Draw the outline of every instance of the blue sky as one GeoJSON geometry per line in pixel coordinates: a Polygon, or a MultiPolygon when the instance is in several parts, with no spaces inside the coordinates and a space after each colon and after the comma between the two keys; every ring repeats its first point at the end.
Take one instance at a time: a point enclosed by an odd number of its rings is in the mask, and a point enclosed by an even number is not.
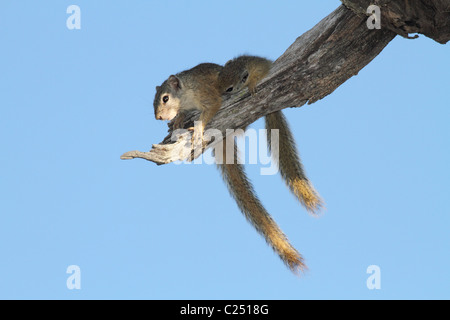
{"type": "MultiPolygon", "coordinates": [[[[310,217],[291,195],[278,176],[260,176],[258,165],[246,166],[259,196],[296,248],[303,254],[310,270],[301,277],[294,277],[244,218],[228,194],[215,166],[171,165],[159,167],[143,160],[121,161],[120,154],[134,149],[145,151],[166,136],[166,123],[154,121],[152,104],[155,88],[168,76],[203,62],[223,63],[238,54],[249,53],[276,59],[301,35],[340,5],[340,1],[225,1],[119,1],[20,1],[0,2],[0,105],[1,161],[0,188],[0,298],[41,299],[393,299],[450,298],[449,171],[449,48],[424,37],[412,41],[397,37],[372,63],[326,98],[303,108],[286,110],[309,177],[326,202],[327,209],[320,218],[310,217]],[[81,30],[66,29],[67,9],[72,3],[81,7],[81,30]],[[81,290],[68,290],[66,268],[74,264],[81,268],[81,290]],[[368,290],[366,269],[372,264],[381,268],[381,290],[368,290]]],[[[262,128],[261,120],[252,127],[262,128]]]]}

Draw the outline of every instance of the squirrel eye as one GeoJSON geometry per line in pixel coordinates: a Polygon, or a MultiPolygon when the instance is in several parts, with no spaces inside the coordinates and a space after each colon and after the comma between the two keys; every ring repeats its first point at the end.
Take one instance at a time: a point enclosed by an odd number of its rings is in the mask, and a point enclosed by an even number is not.
{"type": "Polygon", "coordinates": [[[233,87],[231,87],[227,89],[226,92],[232,92],[233,91],[233,87]]]}
{"type": "Polygon", "coordinates": [[[169,96],[164,96],[163,98],[163,102],[166,103],[169,101],[169,96]]]}

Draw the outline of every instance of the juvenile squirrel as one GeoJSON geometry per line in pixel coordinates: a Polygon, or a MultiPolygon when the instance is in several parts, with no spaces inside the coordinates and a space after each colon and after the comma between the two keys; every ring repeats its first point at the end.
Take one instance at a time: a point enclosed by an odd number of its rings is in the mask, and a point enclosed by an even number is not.
{"type": "MultiPolygon", "coordinates": [[[[271,151],[271,129],[279,129],[279,157],[278,161],[280,173],[283,179],[291,191],[305,208],[310,212],[314,214],[318,213],[323,206],[323,201],[307,177],[300,159],[296,146],[295,141],[286,119],[282,112],[278,111],[268,115],[265,118],[265,126],[267,130],[268,147],[271,151]]],[[[227,62],[219,75],[219,87],[221,92],[228,93],[238,92],[246,87],[252,95],[256,95],[256,87],[259,81],[263,79],[269,72],[272,66],[272,61],[261,57],[244,55],[227,62]]]]}
{"type": "MultiPolygon", "coordinates": [[[[160,86],[156,88],[157,92],[154,100],[155,118],[159,120],[171,120],[176,117],[174,127],[178,128],[183,122],[183,112],[192,109],[198,109],[203,111],[199,119],[203,119],[203,127],[211,119],[220,107],[222,102],[222,97],[218,82],[218,76],[223,67],[213,64],[202,64],[198,66],[170,77],[160,86]]],[[[233,154],[234,164],[226,163],[227,143],[225,138],[222,143],[223,145],[222,154],[215,156],[218,167],[227,186],[242,213],[280,257],[285,264],[293,271],[304,270],[305,266],[302,257],[292,245],[264,207],[256,195],[250,181],[245,174],[244,167],[237,162],[237,149],[230,150],[233,154]]]]}
{"type": "Polygon", "coordinates": [[[187,129],[195,132],[192,138],[194,149],[199,142],[203,141],[202,137],[205,127],[221,107],[222,101],[221,94],[218,89],[217,84],[218,75],[223,67],[219,65],[210,63],[203,63],[189,70],[170,76],[161,86],[157,86],[154,102],[155,118],[158,120],[172,120],[176,117],[174,124],[174,129],[178,129],[183,123],[185,112],[194,109],[202,111],[200,117],[201,127],[194,131],[193,127],[187,129]]]}

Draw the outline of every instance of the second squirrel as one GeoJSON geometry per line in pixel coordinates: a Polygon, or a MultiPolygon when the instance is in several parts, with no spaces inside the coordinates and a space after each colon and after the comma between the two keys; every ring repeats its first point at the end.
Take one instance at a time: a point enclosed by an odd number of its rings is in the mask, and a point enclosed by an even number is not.
{"type": "MultiPolygon", "coordinates": [[[[323,201],[307,177],[302,164],[296,147],[294,138],[285,117],[281,111],[267,115],[265,118],[265,124],[267,131],[267,137],[269,149],[271,149],[271,133],[272,129],[279,129],[279,157],[278,162],[281,176],[291,191],[305,208],[313,214],[317,214],[323,206],[323,201]]],[[[243,55],[227,62],[219,74],[218,80],[221,93],[229,93],[238,92],[246,87],[252,95],[256,95],[256,87],[259,81],[263,79],[269,72],[273,62],[262,57],[243,55]]]]}

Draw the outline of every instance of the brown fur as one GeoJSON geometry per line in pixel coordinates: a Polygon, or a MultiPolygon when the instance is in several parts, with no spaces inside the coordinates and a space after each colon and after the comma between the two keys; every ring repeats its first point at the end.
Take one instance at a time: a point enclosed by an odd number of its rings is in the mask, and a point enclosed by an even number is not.
{"type": "MultiPolygon", "coordinates": [[[[204,121],[204,126],[214,115],[220,107],[222,102],[221,93],[218,83],[218,75],[222,67],[212,64],[203,64],[194,68],[170,77],[157,90],[154,105],[156,118],[162,120],[172,120],[170,119],[163,119],[164,115],[173,115],[173,110],[178,114],[175,124],[181,125],[184,110],[197,109],[203,111],[200,119],[204,121]],[[164,103],[164,95],[170,96],[168,102],[164,103]],[[167,112],[168,107],[172,108],[167,112]]],[[[237,162],[237,149],[233,149],[233,164],[224,163],[226,158],[226,147],[225,138],[221,155],[216,155],[216,159],[222,157],[222,161],[218,161],[218,166],[232,196],[240,209],[247,219],[264,238],[290,269],[296,271],[306,269],[302,257],[291,244],[259,200],[255,193],[252,185],[245,173],[244,167],[237,162]]]]}
{"type": "Polygon", "coordinates": [[[276,112],[266,116],[265,118],[266,128],[268,131],[267,137],[269,149],[271,151],[271,129],[279,129],[279,167],[281,176],[291,191],[306,209],[313,214],[317,214],[323,206],[323,202],[321,198],[310,182],[306,175],[301,162],[292,133],[289,128],[289,125],[282,112],[276,112]]]}
{"type": "MultiPolygon", "coordinates": [[[[160,86],[156,88],[157,92],[155,96],[154,105],[156,119],[161,120],[172,120],[173,118],[164,118],[159,115],[166,113],[171,115],[176,114],[181,115],[186,111],[196,109],[202,111],[199,121],[202,121],[203,129],[219,109],[222,103],[221,94],[218,90],[217,85],[218,74],[222,70],[222,66],[209,63],[203,63],[189,70],[171,76],[160,86]],[[168,102],[164,102],[163,97],[169,97],[168,102]],[[170,112],[166,111],[170,108],[170,112]]],[[[180,124],[181,120],[176,123],[180,124]]]]}
{"type": "MultiPolygon", "coordinates": [[[[245,173],[243,166],[238,163],[238,152],[236,146],[234,150],[230,150],[233,154],[234,160],[233,164],[226,163],[217,165],[219,169],[232,197],[236,200],[239,208],[246,218],[265,239],[267,242],[280,257],[285,264],[294,272],[303,271],[306,269],[302,256],[297,251],[289,242],[287,238],[266,210],[255,193],[252,185],[245,173]]],[[[223,145],[223,159],[226,159],[226,143],[224,140],[223,145]]]]}
{"type": "MultiPolygon", "coordinates": [[[[296,148],[295,142],[287,121],[281,111],[266,115],[265,120],[269,149],[271,149],[271,129],[279,129],[279,167],[281,175],[283,179],[291,191],[305,208],[312,214],[316,214],[323,206],[323,201],[308,179],[305,172],[296,148]]],[[[246,55],[235,58],[227,63],[219,75],[219,87],[222,92],[226,93],[237,92],[247,87],[252,95],[256,94],[256,86],[270,71],[272,63],[270,60],[264,58],[246,55]]]]}

